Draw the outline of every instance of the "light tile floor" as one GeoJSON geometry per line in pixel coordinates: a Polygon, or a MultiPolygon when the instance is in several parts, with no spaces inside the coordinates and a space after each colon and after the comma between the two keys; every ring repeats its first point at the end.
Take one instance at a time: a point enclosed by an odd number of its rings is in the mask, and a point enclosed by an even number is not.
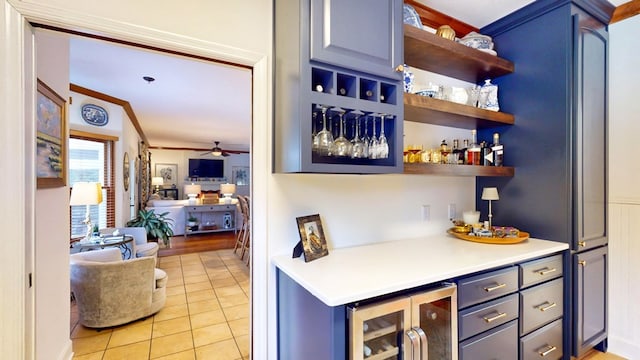
{"type": "Polygon", "coordinates": [[[230,250],[214,251],[164,257],[159,258],[159,267],[168,273],[167,300],[164,308],[153,316],[124,325],[100,330],[90,329],[78,324],[78,315],[74,302],[71,308],[71,336],[73,344],[74,358],[79,360],[144,359],[169,359],[228,360],[249,359],[249,268],[230,250]]]}

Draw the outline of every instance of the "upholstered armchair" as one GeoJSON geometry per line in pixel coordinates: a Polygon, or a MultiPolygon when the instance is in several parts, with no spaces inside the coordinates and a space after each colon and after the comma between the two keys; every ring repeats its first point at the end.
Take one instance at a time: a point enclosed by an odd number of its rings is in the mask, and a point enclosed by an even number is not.
{"type": "Polygon", "coordinates": [[[159,251],[159,245],[154,242],[147,242],[147,235],[145,227],[121,227],[119,228],[106,228],[99,231],[103,234],[112,234],[116,229],[122,234],[131,235],[134,239],[131,253],[135,255],[135,257],[151,256],[157,259],[158,249],[159,251]]]}
{"type": "Polygon", "coordinates": [[[123,261],[120,249],[116,248],[107,248],[98,250],[77,253],[70,256],[70,269],[71,289],[76,299],[80,322],[84,326],[94,328],[101,328],[119,325],[152,315],[157,312],[164,306],[166,299],[166,291],[167,275],[164,271],[155,268],[155,259],[151,257],[142,257],[123,261]]]}

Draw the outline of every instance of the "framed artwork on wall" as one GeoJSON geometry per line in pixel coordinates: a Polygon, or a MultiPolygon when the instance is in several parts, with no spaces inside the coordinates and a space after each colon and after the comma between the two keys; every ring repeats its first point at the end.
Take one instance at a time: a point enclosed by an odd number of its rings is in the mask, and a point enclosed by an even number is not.
{"type": "Polygon", "coordinates": [[[245,167],[233,166],[232,169],[232,183],[238,185],[249,185],[250,168],[249,167],[245,167]]]}
{"type": "Polygon", "coordinates": [[[155,163],[155,177],[163,177],[163,186],[166,186],[178,183],[177,176],[178,176],[177,169],[177,164],[155,163]]]}
{"type": "Polygon", "coordinates": [[[36,159],[37,188],[49,188],[66,186],[66,138],[66,125],[65,100],[42,81],[38,78],[37,83],[36,114],[36,140],[37,144],[36,159]]]}

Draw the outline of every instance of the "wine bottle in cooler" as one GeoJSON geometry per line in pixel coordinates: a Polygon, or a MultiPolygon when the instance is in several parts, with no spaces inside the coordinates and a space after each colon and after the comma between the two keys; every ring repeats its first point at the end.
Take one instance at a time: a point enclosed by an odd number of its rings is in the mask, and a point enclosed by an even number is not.
{"type": "Polygon", "coordinates": [[[499,143],[499,134],[494,132],[493,137],[493,143],[492,147],[493,155],[493,160],[494,158],[493,165],[496,166],[503,166],[504,149],[504,145],[499,143]]]}
{"type": "Polygon", "coordinates": [[[477,143],[477,132],[474,128],[472,131],[472,141],[467,150],[467,165],[481,165],[481,147],[477,143]]]}

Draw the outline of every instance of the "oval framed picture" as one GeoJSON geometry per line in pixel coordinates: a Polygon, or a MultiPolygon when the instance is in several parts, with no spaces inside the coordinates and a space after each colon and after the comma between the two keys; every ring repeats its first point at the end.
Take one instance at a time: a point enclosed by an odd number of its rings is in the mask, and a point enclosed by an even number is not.
{"type": "Polygon", "coordinates": [[[123,166],[123,182],[124,190],[127,191],[129,190],[130,174],[130,166],[128,154],[127,152],[124,153],[123,166]]]}
{"type": "Polygon", "coordinates": [[[87,123],[91,125],[98,126],[105,126],[108,122],[108,114],[106,110],[100,106],[93,104],[84,104],[81,108],[81,112],[83,120],[87,123]]]}

